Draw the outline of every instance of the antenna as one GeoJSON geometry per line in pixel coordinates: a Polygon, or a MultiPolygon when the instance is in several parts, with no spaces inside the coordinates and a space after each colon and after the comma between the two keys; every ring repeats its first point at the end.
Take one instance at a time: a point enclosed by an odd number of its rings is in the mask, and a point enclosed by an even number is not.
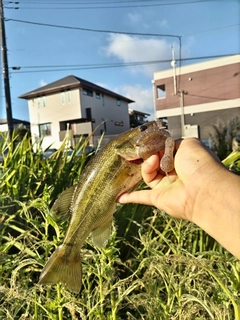
{"type": "Polygon", "coordinates": [[[177,93],[176,77],[176,61],[174,57],[174,48],[175,47],[171,46],[172,56],[171,66],[173,67],[173,73],[174,89],[174,95],[178,94],[177,93]]]}

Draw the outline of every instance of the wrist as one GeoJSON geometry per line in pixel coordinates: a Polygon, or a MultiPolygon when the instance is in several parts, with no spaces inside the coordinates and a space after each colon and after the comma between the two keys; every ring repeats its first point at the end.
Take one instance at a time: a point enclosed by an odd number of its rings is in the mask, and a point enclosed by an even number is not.
{"type": "Polygon", "coordinates": [[[228,173],[228,171],[222,164],[219,159],[202,144],[200,140],[194,138],[190,138],[182,141],[182,145],[176,154],[175,168],[178,175],[184,186],[185,204],[185,218],[190,221],[195,222],[196,217],[207,207],[212,198],[215,191],[214,191],[222,181],[222,174],[228,173]]]}
{"type": "Polygon", "coordinates": [[[211,178],[213,179],[206,184],[200,191],[196,200],[191,221],[207,232],[211,236],[238,258],[240,258],[240,200],[239,196],[240,188],[240,177],[230,172],[226,169],[222,167],[217,174],[211,178]]]}
{"type": "Polygon", "coordinates": [[[203,176],[199,180],[199,184],[195,184],[195,189],[192,189],[193,201],[191,217],[191,221],[199,225],[199,223],[203,218],[203,213],[207,214],[206,213],[210,211],[215,207],[216,207],[219,201],[219,197],[223,197],[225,193],[223,189],[223,182],[226,180],[229,173],[225,168],[218,164],[212,171],[208,167],[208,171],[203,173],[204,172],[199,171],[199,175],[203,176]]]}

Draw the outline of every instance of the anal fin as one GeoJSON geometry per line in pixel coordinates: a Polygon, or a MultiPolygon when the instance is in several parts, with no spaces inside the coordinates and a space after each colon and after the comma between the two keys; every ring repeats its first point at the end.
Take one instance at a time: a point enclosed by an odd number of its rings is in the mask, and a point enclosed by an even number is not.
{"type": "Polygon", "coordinates": [[[107,222],[94,230],[91,234],[92,240],[95,245],[100,248],[102,248],[106,246],[109,238],[111,234],[112,224],[112,218],[110,218],[107,222]]]}

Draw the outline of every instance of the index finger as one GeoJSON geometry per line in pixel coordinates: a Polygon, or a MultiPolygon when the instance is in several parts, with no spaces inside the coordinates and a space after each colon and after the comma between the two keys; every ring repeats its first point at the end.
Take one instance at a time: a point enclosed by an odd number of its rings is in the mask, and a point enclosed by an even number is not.
{"type": "Polygon", "coordinates": [[[163,175],[159,173],[160,171],[160,158],[159,154],[155,154],[153,155],[143,162],[142,167],[142,175],[143,179],[148,186],[152,188],[163,178],[163,175]]]}
{"type": "MultiPolygon", "coordinates": [[[[163,155],[163,151],[158,153],[151,156],[146,160],[144,162],[142,165],[142,175],[143,179],[148,186],[152,188],[154,188],[162,179],[165,175],[163,171],[161,171],[160,166],[160,161],[163,155]]],[[[174,153],[176,153],[176,152],[179,147],[181,143],[182,139],[179,139],[175,141],[175,146],[174,153]]]]}

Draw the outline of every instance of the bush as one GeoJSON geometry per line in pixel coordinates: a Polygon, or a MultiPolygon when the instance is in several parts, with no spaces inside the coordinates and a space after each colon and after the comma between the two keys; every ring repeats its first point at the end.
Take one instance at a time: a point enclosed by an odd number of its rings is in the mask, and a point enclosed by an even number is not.
{"type": "Polygon", "coordinates": [[[227,121],[224,120],[219,118],[217,121],[217,123],[212,125],[212,132],[210,133],[210,137],[213,151],[217,154],[220,160],[222,160],[228,156],[231,153],[232,149],[232,143],[234,138],[238,137],[240,142],[240,116],[237,116],[227,121]]]}
{"type": "MultiPolygon", "coordinates": [[[[61,191],[77,181],[87,160],[86,156],[76,157],[77,148],[69,159],[65,156],[64,147],[45,161],[40,148],[33,154],[31,144],[27,136],[15,147],[2,135],[0,151],[9,150],[1,166],[0,195],[1,204],[0,215],[0,319],[7,319],[132,319],[235,319],[240,320],[239,300],[240,296],[240,265],[238,260],[234,258],[204,232],[191,223],[170,218],[166,214],[148,206],[130,205],[118,206],[115,216],[115,225],[107,247],[100,250],[93,245],[90,240],[86,242],[82,250],[83,264],[83,285],[80,294],[72,294],[60,284],[44,287],[38,285],[38,279],[43,266],[52,252],[62,240],[67,228],[66,223],[57,224],[50,215],[49,208],[61,191]]],[[[78,149],[85,148],[80,141],[78,149]]]]}

